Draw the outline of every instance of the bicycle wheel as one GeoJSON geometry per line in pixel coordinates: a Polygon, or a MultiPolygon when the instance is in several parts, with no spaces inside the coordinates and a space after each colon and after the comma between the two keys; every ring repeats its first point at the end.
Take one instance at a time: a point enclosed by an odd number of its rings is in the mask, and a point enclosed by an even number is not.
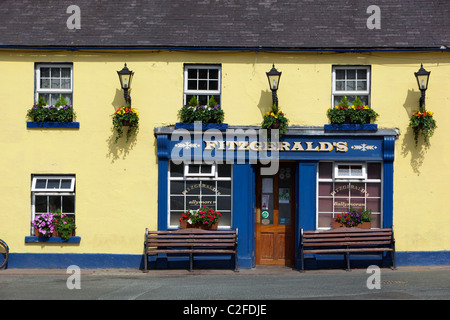
{"type": "Polygon", "coordinates": [[[7,264],[9,255],[9,249],[7,245],[4,241],[0,240],[0,269],[4,267],[7,264]]]}

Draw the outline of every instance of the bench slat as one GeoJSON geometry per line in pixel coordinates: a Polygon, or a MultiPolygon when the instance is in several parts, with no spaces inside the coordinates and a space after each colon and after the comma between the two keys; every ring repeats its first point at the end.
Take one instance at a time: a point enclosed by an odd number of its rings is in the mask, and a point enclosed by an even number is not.
{"type": "Polygon", "coordinates": [[[238,270],[237,238],[238,230],[212,230],[190,229],[181,229],[172,231],[152,231],[146,230],[145,252],[146,256],[145,267],[148,271],[148,254],[169,253],[186,253],[190,254],[190,271],[192,271],[193,263],[193,254],[198,253],[230,253],[235,255],[235,271],[238,270]]]}
{"type": "Polygon", "coordinates": [[[375,229],[341,228],[324,231],[305,231],[301,228],[301,245],[300,243],[302,266],[302,270],[304,270],[304,254],[313,253],[347,253],[347,269],[350,269],[349,253],[354,252],[393,252],[393,266],[395,269],[395,240],[393,234],[393,228],[375,229]]]}

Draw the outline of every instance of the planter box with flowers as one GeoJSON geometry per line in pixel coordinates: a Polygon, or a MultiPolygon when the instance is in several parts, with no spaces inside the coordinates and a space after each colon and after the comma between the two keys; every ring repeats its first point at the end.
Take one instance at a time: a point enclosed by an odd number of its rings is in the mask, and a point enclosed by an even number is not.
{"type": "Polygon", "coordinates": [[[213,209],[205,207],[194,210],[189,210],[185,213],[183,213],[181,218],[179,219],[180,223],[180,229],[192,228],[207,229],[217,229],[219,219],[222,215],[221,213],[213,209]]]}
{"type": "Polygon", "coordinates": [[[34,237],[27,237],[26,242],[80,242],[79,237],[74,237],[75,229],[75,221],[74,217],[69,215],[63,214],[62,215],[59,209],[57,213],[44,213],[36,216],[32,223],[33,228],[34,226],[34,237]],[[52,241],[49,239],[53,237],[52,241]],[[78,239],[71,239],[76,238],[78,239]]]}
{"type": "MultiPolygon", "coordinates": [[[[269,111],[264,114],[263,121],[261,125],[262,129],[267,129],[269,130],[274,129],[278,129],[279,131],[279,135],[280,137],[285,134],[287,129],[289,120],[287,119],[285,115],[276,104],[271,107],[271,111],[269,111]]],[[[270,132],[269,131],[268,136],[269,137],[270,136],[270,132]]]]}
{"type": "Polygon", "coordinates": [[[349,131],[354,130],[373,131],[377,131],[377,125],[373,123],[379,115],[372,109],[362,103],[359,97],[356,97],[351,106],[349,103],[347,97],[344,97],[339,105],[328,109],[327,114],[331,124],[327,124],[324,126],[324,130],[329,131],[349,131]]]}
{"type": "Polygon", "coordinates": [[[32,120],[27,122],[27,128],[79,128],[79,122],[74,122],[76,115],[73,109],[72,105],[68,105],[66,99],[61,95],[55,105],[47,106],[45,100],[40,96],[38,103],[31,108],[27,112],[27,117],[32,120]]]}
{"type": "Polygon", "coordinates": [[[433,117],[433,112],[430,112],[423,109],[422,111],[419,111],[412,114],[410,119],[409,126],[413,129],[414,135],[415,146],[417,147],[419,134],[421,134],[424,140],[425,145],[429,147],[429,138],[433,135],[435,130],[437,127],[435,119],[433,117]]]}
{"type": "Polygon", "coordinates": [[[359,209],[357,210],[351,207],[350,207],[349,211],[341,214],[338,214],[332,224],[331,224],[333,229],[345,227],[350,228],[355,227],[365,229],[371,229],[371,222],[373,219],[372,214],[370,209],[359,209]]]}
{"type": "Polygon", "coordinates": [[[124,127],[127,127],[126,140],[127,143],[132,136],[136,134],[139,128],[139,115],[137,111],[128,104],[125,106],[123,106],[116,110],[112,116],[113,120],[113,126],[112,130],[115,130],[117,134],[114,143],[117,143],[119,139],[123,136],[124,132],[124,127]]]}
{"type": "Polygon", "coordinates": [[[215,100],[213,96],[209,100],[207,105],[200,105],[196,97],[194,95],[189,102],[179,110],[178,115],[180,122],[175,123],[175,128],[178,129],[182,128],[185,129],[194,129],[195,123],[193,122],[201,122],[201,129],[220,129],[224,130],[228,128],[228,124],[223,123],[224,119],[224,113],[219,104],[215,100]]]}

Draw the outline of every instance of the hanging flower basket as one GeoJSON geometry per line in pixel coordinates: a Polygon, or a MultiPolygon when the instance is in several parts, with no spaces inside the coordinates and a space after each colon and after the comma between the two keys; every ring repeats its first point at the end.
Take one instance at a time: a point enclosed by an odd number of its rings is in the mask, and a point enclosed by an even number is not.
{"type": "MultiPolygon", "coordinates": [[[[265,129],[272,130],[270,129],[279,130],[280,137],[281,136],[285,134],[286,134],[287,129],[289,120],[286,118],[285,114],[281,111],[279,107],[275,105],[271,106],[271,111],[269,111],[264,114],[263,121],[261,125],[262,129],[265,129]]],[[[270,135],[269,133],[268,136],[270,135]]]]}
{"type": "Polygon", "coordinates": [[[117,135],[115,139],[115,144],[123,136],[124,132],[124,127],[127,127],[126,140],[127,143],[132,136],[136,134],[139,128],[139,115],[136,109],[130,107],[130,105],[120,107],[112,116],[113,118],[113,126],[112,130],[116,131],[117,135]]]}
{"type": "Polygon", "coordinates": [[[409,126],[413,129],[414,135],[415,146],[417,147],[419,135],[422,135],[425,145],[429,147],[429,138],[433,135],[435,130],[437,127],[435,119],[433,117],[434,112],[424,111],[419,111],[412,114],[410,119],[409,126]]]}

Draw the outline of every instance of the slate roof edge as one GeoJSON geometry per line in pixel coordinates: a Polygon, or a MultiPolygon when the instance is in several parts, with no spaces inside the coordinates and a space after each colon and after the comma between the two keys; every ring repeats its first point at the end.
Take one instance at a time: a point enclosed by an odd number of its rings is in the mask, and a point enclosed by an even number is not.
{"type": "Polygon", "coordinates": [[[91,50],[157,50],[180,51],[241,51],[262,52],[266,51],[289,52],[369,52],[416,52],[439,51],[446,52],[450,51],[450,47],[444,45],[439,47],[331,47],[319,48],[297,47],[240,47],[206,47],[184,46],[150,46],[146,45],[142,46],[130,45],[110,45],[102,46],[96,45],[70,46],[72,45],[65,46],[57,45],[59,46],[19,45],[0,45],[0,50],[59,50],[68,51],[91,50]]]}

